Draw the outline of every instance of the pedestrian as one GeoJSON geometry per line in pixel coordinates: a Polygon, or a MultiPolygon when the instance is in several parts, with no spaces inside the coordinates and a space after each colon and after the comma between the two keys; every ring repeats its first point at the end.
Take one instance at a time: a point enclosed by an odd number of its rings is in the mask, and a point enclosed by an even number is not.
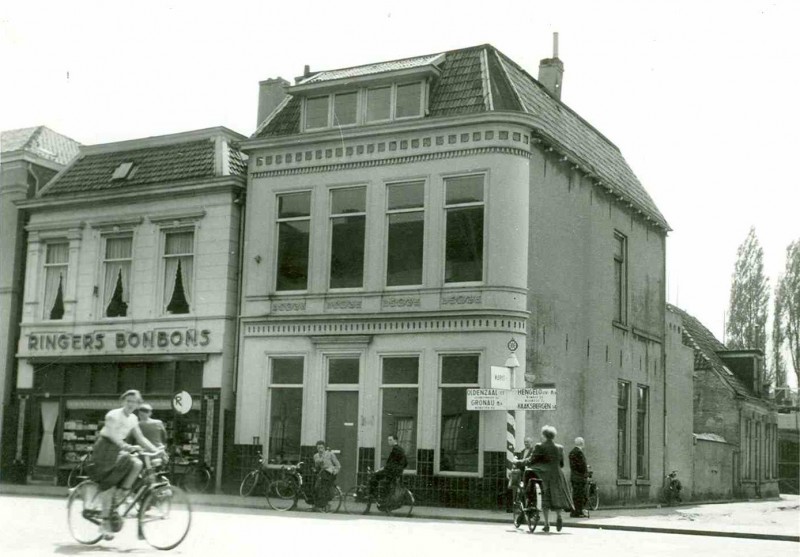
{"type": "Polygon", "coordinates": [[[535,446],[532,457],[533,470],[543,482],[542,504],[544,523],[543,531],[549,532],[550,528],[549,519],[549,511],[553,510],[557,513],[556,530],[561,531],[563,524],[561,513],[563,509],[572,510],[572,499],[569,485],[566,480],[562,469],[564,465],[564,452],[562,446],[553,442],[557,433],[555,426],[546,425],[541,429],[542,442],[535,446]]]}
{"type": "Polygon", "coordinates": [[[315,487],[314,510],[324,511],[330,499],[333,486],[335,482],[335,478],[339,473],[341,466],[336,456],[331,450],[327,449],[326,444],[322,439],[316,443],[317,453],[314,454],[314,465],[317,472],[315,487]]]}
{"type": "Polygon", "coordinates": [[[570,517],[583,517],[587,491],[588,469],[586,458],[584,452],[585,441],[581,436],[575,439],[575,447],[569,452],[570,476],[570,481],[572,490],[574,509],[571,513],[570,517]]]}
{"type": "Polygon", "coordinates": [[[150,404],[144,403],[138,407],[139,427],[143,435],[156,447],[161,448],[166,446],[168,438],[167,432],[163,422],[160,420],[152,418],[153,407],[150,404]]]}
{"type": "Polygon", "coordinates": [[[387,438],[387,442],[392,448],[388,456],[384,467],[374,473],[370,479],[368,490],[369,494],[367,506],[363,513],[368,515],[372,503],[377,494],[379,510],[382,510],[383,503],[386,498],[387,486],[391,486],[402,475],[403,471],[407,465],[407,460],[404,449],[400,446],[395,435],[391,434],[387,438]]]}

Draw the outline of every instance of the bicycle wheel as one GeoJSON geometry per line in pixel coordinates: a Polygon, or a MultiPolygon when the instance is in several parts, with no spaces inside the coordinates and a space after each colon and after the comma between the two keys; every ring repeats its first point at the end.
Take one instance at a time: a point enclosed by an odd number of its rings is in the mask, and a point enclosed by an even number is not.
{"type": "Polygon", "coordinates": [[[101,510],[100,493],[98,484],[90,480],[86,480],[78,485],[69,496],[67,515],[69,530],[74,539],[80,543],[89,545],[97,543],[103,537],[99,530],[101,510]]]}
{"type": "Polygon", "coordinates": [[[587,499],[587,504],[588,508],[594,511],[598,510],[599,504],[599,493],[594,485],[590,490],[589,495],[587,499]]]}
{"type": "Polygon", "coordinates": [[[353,487],[344,494],[344,507],[346,513],[357,514],[363,514],[368,505],[368,497],[366,488],[362,487],[353,487]]]}
{"type": "Polygon", "coordinates": [[[239,493],[242,497],[246,497],[251,495],[259,482],[260,474],[258,470],[253,470],[245,476],[240,485],[239,493]]]}
{"type": "Polygon", "coordinates": [[[191,507],[187,493],[179,487],[168,485],[156,486],[147,492],[141,505],[138,516],[139,531],[147,542],[153,547],[160,550],[169,550],[180,544],[185,538],[191,526],[191,507]]]}
{"type": "Polygon", "coordinates": [[[397,500],[384,511],[390,515],[397,516],[410,517],[412,513],[414,505],[414,497],[410,490],[404,489],[403,493],[399,497],[399,501],[397,500]]]}
{"type": "Polygon", "coordinates": [[[330,498],[325,508],[325,512],[332,513],[337,513],[340,509],[343,503],[344,496],[340,488],[334,485],[331,488],[330,498]]]}
{"type": "Polygon", "coordinates": [[[70,472],[67,479],[67,488],[74,488],[80,483],[87,478],[83,471],[83,463],[81,462],[76,465],[70,472]]]}
{"type": "Polygon", "coordinates": [[[297,486],[294,482],[284,479],[272,481],[267,488],[266,493],[267,502],[272,509],[278,511],[286,511],[294,509],[297,504],[298,495],[299,495],[297,486]]]}
{"type": "Polygon", "coordinates": [[[194,465],[183,475],[180,486],[190,493],[202,493],[206,491],[210,485],[211,477],[210,471],[204,467],[198,465],[194,465]]]}

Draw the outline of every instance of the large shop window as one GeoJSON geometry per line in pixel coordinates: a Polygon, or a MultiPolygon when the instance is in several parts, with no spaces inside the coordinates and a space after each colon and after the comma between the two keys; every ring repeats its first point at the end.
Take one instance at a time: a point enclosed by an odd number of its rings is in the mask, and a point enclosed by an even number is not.
{"type": "Polygon", "coordinates": [[[649,478],[649,423],[648,419],[649,397],[649,387],[638,384],[637,391],[637,445],[636,449],[637,479],[645,479],[649,478]]]}
{"type": "Polygon", "coordinates": [[[129,285],[130,281],[132,250],[132,236],[125,237],[108,237],[105,241],[105,255],[104,259],[105,275],[103,294],[104,311],[105,317],[123,317],[127,316],[130,297],[129,285]]]}
{"type": "Polygon", "coordinates": [[[67,242],[47,243],[44,269],[45,267],[44,319],[53,320],[59,320],[63,318],[64,312],[64,291],[66,287],[68,264],[69,246],[67,242]]]}
{"type": "Polygon", "coordinates": [[[166,314],[185,314],[191,311],[193,296],[192,288],[193,284],[194,233],[191,229],[173,232],[166,232],[165,237],[164,266],[165,270],[164,285],[164,299],[166,314]]]}
{"type": "Polygon", "coordinates": [[[424,182],[413,182],[387,185],[387,219],[388,223],[387,260],[387,286],[422,285],[424,233],[424,182]]]}
{"type": "Polygon", "coordinates": [[[382,361],[382,401],[380,446],[381,462],[385,462],[391,449],[386,440],[389,435],[395,435],[399,445],[404,449],[408,460],[408,469],[416,470],[418,408],[418,401],[419,356],[404,356],[402,357],[385,357],[382,361]]]}
{"type": "Polygon", "coordinates": [[[614,254],[613,261],[614,265],[613,308],[614,313],[613,320],[622,324],[626,323],[627,319],[627,308],[626,304],[627,296],[627,240],[625,236],[619,233],[614,233],[614,254]]]}
{"type": "Polygon", "coordinates": [[[630,466],[629,429],[630,383],[625,381],[619,381],[617,402],[618,410],[617,437],[617,475],[619,479],[630,479],[630,466]]]}
{"type": "Polygon", "coordinates": [[[269,410],[270,421],[269,428],[269,463],[296,463],[300,461],[301,439],[304,358],[300,357],[283,357],[270,359],[271,366],[269,410]]]}
{"type": "Polygon", "coordinates": [[[306,192],[277,195],[278,214],[278,243],[277,266],[277,279],[276,290],[281,291],[306,290],[308,285],[309,243],[311,207],[311,192],[306,192]]]}
{"type": "Polygon", "coordinates": [[[445,179],[446,197],[446,212],[445,283],[474,282],[482,280],[484,239],[484,175],[451,178],[445,179]]]}
{"type": "Polygon", "coordinates": [[[336,189],[331,191],[331,246],[330,269],[330,288],[344,288],[359,287],[363,286],[365,232],[366,216],[366,187],[356,187],[354,188],[336,189]]]}
{"type": "Polygon", "coordinates": [[[439,471],[446,472],[475,473],[479,472],[479,431],[480,413],[466,410],[466,389],[478,387],[479,373],[479,354],[469,355],[449,355],[441,357],[440,407],[439,471]]]}

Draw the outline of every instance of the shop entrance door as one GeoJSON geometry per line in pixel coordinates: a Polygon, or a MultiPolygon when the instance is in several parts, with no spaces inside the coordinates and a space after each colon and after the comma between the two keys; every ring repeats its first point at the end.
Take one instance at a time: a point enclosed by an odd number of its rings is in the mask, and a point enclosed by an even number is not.
{"type": "Polygon", "coordinates": [[[337,479],[337,485],[344,491],[356,485],[356,479],[358,451],[357,443],[358,425],[358,391],[329,391],[327,395],[326,414],[326,443],[334,451],[341,465],[341,470],[337,479]]]}
{"type": "Polygon", "coordinates": [[[40,405],[42,435],[37,459],[36,466],[46,468],[54,468],[56,464],[55,443],[55,432],[59,414],[59,402],[42,402],[40,405]]]}

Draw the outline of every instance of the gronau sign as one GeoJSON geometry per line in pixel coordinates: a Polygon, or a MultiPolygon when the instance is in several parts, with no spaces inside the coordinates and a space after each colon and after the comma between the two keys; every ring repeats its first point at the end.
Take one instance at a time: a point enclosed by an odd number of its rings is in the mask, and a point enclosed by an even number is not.
{"type": "Polygon", "coordinates": [[[488,410],[556,410],[556,387],[546,387],[544,388],[500,389],[467,389],[467,410],[483,411],[488,410]]]}

